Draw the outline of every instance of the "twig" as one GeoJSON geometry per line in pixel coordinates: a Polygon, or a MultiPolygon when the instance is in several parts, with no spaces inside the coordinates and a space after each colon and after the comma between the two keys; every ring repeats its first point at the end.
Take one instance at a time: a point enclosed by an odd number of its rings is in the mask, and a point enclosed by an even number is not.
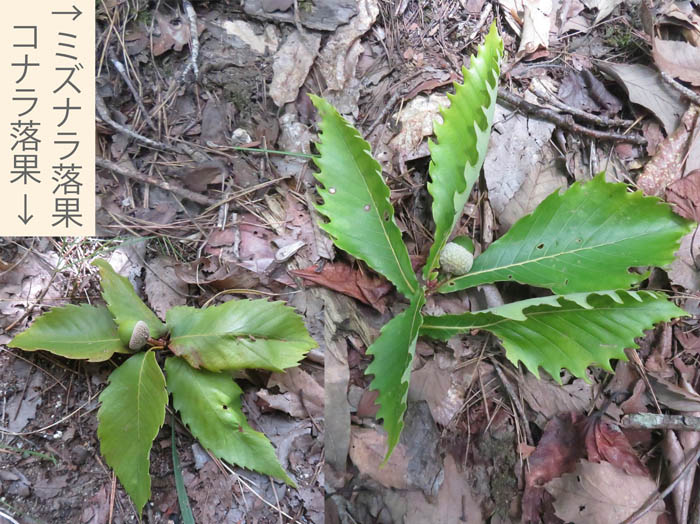
{"type": "Polygon", "coordinates": [[[150,147],[175,153],[182,153],[177,148],[155,140],[146,137],[115,121],[111,118],[110,113],[104,101],[101,96],[96,95],[96,108],[99,115],[106,123],[116,130],[150,147]]]}
{"type": "Polygon", "coordinates": [[[19,522],[13,518],[8,514],[2,511],[0,511],[0,517],[4,518],[5,519],[11,524],[19,524],[19,522]]]}
{"type": "Polygon", "coordinates": [[[661,74],[662,79],[670,86],[682,94],[687,98],[693,103],[700,106],[700,95],[699,95],[690,89],[686,87],[679,82],[675,80],[672,76],[662,71],[661,74]]]}
{"type": "Polygon", "coordinates": [[[486,3],[483,8],[481,12],[477,23],[473,30],[470,34],[468,40],[471,41],[478,35],[483,27],[486,23],[488,17],[492,10],[492,3],[486,3]]]}
{"type": "Polygon", "coordinates": [[[119,175],[127,177],[148,184],[153,185],[177,195],[202,205],[209,206],[214,206],[218,204],[218,201],[196,192],[187,189],[158,179],[129,169],[102,158],[97,157],[95,162],[97,166],[108,170],[119,175]]]}
{"type": "Polygon", "coordinates": [[[551,110],[529,102],[520,96],[500,88],[498,91],[498,98],[502,101],[527,113],[551,122],[562,128],[575,133],[579,133],[585,135],[601,140],[620,141],[642,145],[647,145],[647,139],[637,135],[627,135],[618,133],[601,131],[588,128],[576,123],[571,115],[563,115],[551,110]]]}
{"type": "Polygon", "coordinates": [[[621,424],[624,428],[639,429],[663,429],[687,431],[700,431],[700,417],[681,415],[668,415],[649,413],[634,413],[622,417],[621,424]]]}
{"type": "Polygon", "coordinates": [[[614,119],[592,114],[582,110],[575,108],[564,103],[552,96],[550,96],[541,89],[537,87],[532,87],[533,93],[539,98],[563,111],[570,113],[582,119],[597,125],[609,127],[613,127],[617,126],[624,127],[629,127],[634,124],[634,120],[618,119],[614,119]]]}
{"type": "Polygon", "coordinates": [[[131,93],[139,108],[140,109],[147,124],[154,132],[158,131],[149,113],[146,109],[140,96],[127,74],[125,67],[116,57],[111,49],[109,52],[111,62],[124,81],[131,93]]]}
{"type": "Polygon", "coordinates": [[[401,90],[397,90],[391,97],[385,105],[378,116],[369,127],[366,132],[365,136],[369,136],[377,126],[393,108],[393,107],[399,99],[399,98],[403,97],[403,93],[401,90]]]}
{"type": "Polygon", "coordinates": [[[183,72],[179,82],[184,82],[188,73],[192,70],[195,82],[199,79],[199,69],[197,64],[200,45],[198,37],[197,16],[195,11],[190,1],[188,0],[183,0],[183,7],[189,21],[190,31],[190,58],[187,66],[183,72]]]}
{"type": "Polygon", "coordinates": [[[634,512],[631,516],[624,520],[621,524],[632,524],[637,521],[652,509],[654,505],[661,500],[662,500],[674,489],[677,484],[685,475],[689,469],[689,467],[700,459],[700,445],[698,445],[692,451],[681,469],[676,476],[664,490],[661,494],[657,491],[650,497],[646,500],[644,504],[634,512]]]}

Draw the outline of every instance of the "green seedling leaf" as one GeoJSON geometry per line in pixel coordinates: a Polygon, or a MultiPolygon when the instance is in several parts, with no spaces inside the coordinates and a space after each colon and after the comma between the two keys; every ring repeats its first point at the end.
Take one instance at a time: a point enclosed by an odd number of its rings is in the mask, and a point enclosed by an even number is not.
{"type": "Polygon", "coordinates": [[[273,447],[264,434],[254,430],[249,426],[241,408],[241,397],[242,391],[229,375],[194,369],[179,357],[168,357],[165,366],[168,388],[173,397],[173,405],[180,413],[182,420],[190,429],[199,442],[216,456],[232,464],[266,474],[282,480],[292,486],[296,486],[278,462],[273,447]]]}
{"type": "Polygon", "coordinates": [[[100,394],[101,407],[98,412],[98,435],[101,453],[110,467],[114,470],[122,485],[133,501],[140,516],[143,507],[150,497],[149,457],[152,443],[164,421],[166,404],[168,400],[163,373],[157,363],[153,351],[135,353],[119,367],[110,374],[108,387],[100,394]]]}
{"type": "Polygon", "coordinates": [[[182,306],[169,310],[166,315],[167,325],[171,335],[169,347],[175,354],[184,358],[195,368],[202,367],[212,372],[248,368],[259,368],[278,371],[295,366],[316,343],[309,335],[300,316],[281,302],[270,302],[263,300],[233,300],[220,305],[203,309],[198,309],[182,306]]]}
{"type": "Polygon", "coordinates": [[[44,350],[70,359],[86,359],[92,362],[106,361],[115,353],[129,353],[128,349],[121,343],[117,333],[117,327],[109,311],[104,306],[96,307],[85,304],[83,305],[70,305],[54,308],[41,316],[25,331],[17,336],[7,345],[29,351],[44,350]]]}
{"type": "Polygon", "coordinates": [[[626,184],[606,183],[602,173],[586,184],[574,183],[565,193],[554,192],[539,205],[533,213],[522,218],[505,234],[476,259],[470,273],[447,281],[438,291],[445,293],[494,282],[511,280],[534,286],[548,288],[559,294],[627,288],[646,278],[646,274],[630,273],[629,268],[639,266],[663,266],[671,262],[681,237],[692,230],[693,224],[673,213],[670,207],[657,198],[643,196],[641,192],[628,192],[626,184]]]}
{"type": "Polygon", "coordinates": [[[390,280],[402,294],[408,297],[413,296],[419,285],[411,264],[408,252],[394,218],[394,209],[389,200],[390,190],[382,178],[380,165],[371,155],[370,146],[350,124],[326,101],[315,96],[310,96],[321,117],[319,150],[320,157],[313,159],[320,171],[314,175],[323,186],[317,189],[324,201],[316,209],[329,220],[319,225],[331,236],[335,245],[367,263],[370,267],[390,280]]]}
{"type": "Polygon", "coordinates": [[[447,95],[451,102],[449,108],[441,110],[444,123],[435,125],[436,142],[428,141],[431,157],[429,169],[431,181],[426,185],[433,199],[432,210],[436,227],[434,241],[423,270],[424,279],[429,280],[435,278],[434,269],[439,265],[439,256],[462,213],[474,183],[478,178],[485,156],[494,115],[503,43],[493,23],[483,45],[479,47],[476,57],[472,57],[469,71],[464,66],[462,70],[464,84],[455,83],[455,93],[447,95]]]}
{"type": "MultiPolygon", "coordinates": [[[[118,326],[127,328],[130,336],[130,329],[140,320],[144,321],[149,327],[151,337],[158,338],[165,334],[166,330],[165,326],[137,295],[132,285],[127,278],[118,275],[107,261],[102,259],[96,259],[91,263],[100,269],[101,277],[102,295],[118,326]]],[[[128,345],[128,335],[126,341],[128,345]]]]}
{"type": "Polygon", "coordinates": [[[508,359],[515,365],[520,361],[538,378],[540,366],[561,384],[560,372],[563,367],[576,376],[586,378],[586,367],[595,364],[611,372],[610,359],[626,359],[624,348],[638,348],[634,339],[656,323],[688,315],[660,293],[641,291],[608,291],[537,298],[479,312],[437,317],[425,317],[420,334],[443,340],[460,333],[466,333],[473,329],[484,329],[496,335],[502,342],[508,359]]]}
{"type": "Polygon", "coordinates": [[[424,294],[421,290],[412,300],[408,308],[388,322],[382,329],[380,335],[368,349],[367,354],[373,355],[373,360],[366,370],[365,375],[375,375],[370,385],[370,390],[377,390],[379,394],[375,402],[380,406],[376,418],[383,418],[383,425],[388,435],[388,450],[385,458],[386,462],[397,444],[404,425],[403,417],[407,407],[407,399],[412,361],[414,356],[417,338],[422,321],[420,311],[425,302],[424,294]]]}

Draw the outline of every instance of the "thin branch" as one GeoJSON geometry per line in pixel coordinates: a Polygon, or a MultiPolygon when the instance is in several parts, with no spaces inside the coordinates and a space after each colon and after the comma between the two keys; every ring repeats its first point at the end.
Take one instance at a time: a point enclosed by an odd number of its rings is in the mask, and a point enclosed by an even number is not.
{"type": "Polygon", "coordinates": [[[575,133],[579,133],[588,136],[601,140],[612,141],[620,141],[642,145],[646,145],[647,141],[645,138],[637,135],[627,135],[618,133],[601,131],[588,128],[576,123],[571,115],[562,115],[552,110],[529,102],[520,96],[499,87],[498,94],[498,98],[502,101],[527,113],[551,122],[562,128],[575,133]]]}
{"type": "Polygon", "coordinates": [[[700,95],[699,95],[690,89],[686,87],[679,82],[675,80],[672,76],[664,72],[661,72],[661,76],[664,81],[670,86],[682,94],[687,98],[694,104],[700,106],[700,95]]]}
{"type": "Polygon", "coordinates": [[[632,429],[662,429],[688,431],[700,431],[700,417],[681,415],[668,415],[649,413],[635,413],[623,416],[621,422],[622,427],[632,429]]]}
{"type": "Polygon", "coordinates": [[[215,206],[220,202],[199,193],[197,193],[182,187],[129,169],[102,158],[97,157],[96,162],[97,166],[108,170],[116,174],[123,176],[148,184],[155,186],[179,196],[205,206],[215,206]]]}

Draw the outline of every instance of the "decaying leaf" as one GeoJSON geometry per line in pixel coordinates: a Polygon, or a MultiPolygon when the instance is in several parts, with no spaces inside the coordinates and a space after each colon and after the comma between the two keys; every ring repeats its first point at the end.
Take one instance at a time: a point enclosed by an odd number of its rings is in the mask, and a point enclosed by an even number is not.
{"type": "Polygon", "coordinates": [[[356,16],[351,19],[349,23],[338,28],[329,38],[320,53],[317,64],[320,71],[326,81],[328,89],[337,91],[343,89],[349,79],[355,77],[355,70],[363,48],[359,38],[370,29],[379,13],[378,0],[359,0],[357,4],[358,12],[356,16]]]}
{"type": "Polygon", "coordinates": [[[173,307],[186,304],[188,292],[188,284],[178,277],[174,267],[176,262],[168,257],[160,256],[148,262],[148,268],[145,279],[145,290],[151,307],[161,320],[165,320],[165,315],[168,310],[173,307]]]}
{"type": "MultiPolygon", "coordinates": [[[[621,470],[607,463],[594,463],[583,460],[578,463],[574,472],[566,474],[560,478],[555,478],[547,484],[546,488],[555,498],[554,506],[558,517],[575,524],[588,524],[594,522],[598,524],[619,524],[633,513],[651,496],[657,491],[656,483],[648,477],[627,475],[621,470]]],[[[665,510],[664,502],[660,501],[648,512],[634,522],[646,524],[656,524],[658,516],[665,510]]]]}
{"type": "Polygon", "coordinates": [[[391,291],[392,287],[390,283],[381,277],[370,275],[345,263],[324,264],[320,271],[316,265],[308,268],[299,270],[291,270],[290,272],[309,281],[347,295],[375,308],[380,312],[384,312],[386,308],[386,301],[385,296],[391,291]]]}
{"type": "Polygon", "coordinates": [[[672,204],[676,213],[690,220],[700,222],[700,170],[694,170],[686,176],[670,184],[666,189],[666,200],[672,204]]]}
{"type": "Polygon", "coordinates": [[[526,57],[535,58],[531,55],[537,53],[536,57],[547,56],[540,53],[547,50],[549,43],[549,33],[551,24],[550,17],[552,13],[552,0],[529,0],[523,2],[523,24],[519,48],[516,57],[526,57]]]}
{"type": "Polygon", "coordinates": [[[653,55],[656,65],[663,71],[674,77],[678,78],[683,81],[688,82],[696,86],[700,86],[700,48],[686,42],[678,41],[655,39],[653,49],[653,55]]]}
{"type": "Polygon", "coordinates": [[[483,168],[487,186],[489,190],[489,200],[499,218],[508,203],[523,184],[530,171],[535,169],[543,157],[542,149],[551,136],[555,126],[548,122],[527,117],[510,111],[497,104],[494,119],[494,130],[491,134],[483,168]]]}
{"type": "Polygon", "coordinates": [[[299,89],[303,84],[318,53],[321,40],[320,35],[309,33],[303,35],[297,31],[289,35],[275,55],[273,65],[273,78],[270,87],[270,95],[277,106],[281,107],[286,103],[294,101],[297,97],[299,89]]]}
{"type": "Polygon", "coordinates": [[[597,64],[602,70],[611,75],[626,89],[632,102],[641,105],[650,111],[662,122],[667,133],[673,132],[677,127],[681,117],[687,109],[687,103],[682,102],[676,91],[664,83],[659,73],[648,67],[638,64],[623,64],[601,63],[597,64]]]}
{"type": "Polygon", "coordinates": [[[643,190],[646,195],[661,195],[668,185],[682,177],[683,173],[683,163],[689,147],[689,142],[695,129],[698,118],[698,110],[696,106],[691,106],[684,114],[678,127],[659,146],[654,157],[646,164],[642,173],[637,180],[638,187],[643,190]]]}
{"type": "Polygon", "coordinates": [[[622,0],[582,0],[588,9],[598,9],[598,13],[595,19],[594,24],[595,25],[602,20],[607,17],[622,0]]]}
{"type": "Polygon", "coordinates": [[[557,158],[558,154],[551,145],[545,145],[538,154],[538,160],[531,167],[521,185],[506,204],[498,218],[501,231],[507,230],[522,217],[530,213],[551,193],[567,186],[567,181],[563,167],[557,158]]]}
{"type": "MultiPolygon", "coordinates": [[[[153,36],[153,56],[159,56],[171,49],[180,52],[185,45],[189,44],[190,38],[190,25],[182,16],[170,16],[156,10],[155,15],[159,33],[153,36]]],[[[201,33],[204,27],[200,22],[198,25],[198,32],[201,33]]]]}

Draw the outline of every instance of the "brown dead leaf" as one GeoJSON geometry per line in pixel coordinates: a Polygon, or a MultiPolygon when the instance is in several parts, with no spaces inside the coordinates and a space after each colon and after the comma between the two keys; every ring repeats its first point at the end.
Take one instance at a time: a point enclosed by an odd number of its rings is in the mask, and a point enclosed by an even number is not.
{"type": "MultiPolygon", "coordinates": [[[[657,491],[656,483],[648,477],[627,475],[621,470],[605,462],[598,464],[582,460],[577,465],[573,472],[552,480],[545,487],[555,498],[554,506],[558,517],[575,524],[619,524],[633,513],[651,496],[657,491]]],[[[658,516],[666,510],[664,504],[661,500],[647,513],[634,522],[646,524],[656,524],[658,516]]]]}
{"type": "Polygon", "coordinates": [[[686,42],[667,40],[661,40],[657,38],[654,40],[653,51],[654,60],[659,69],[683,81],[688,82],[696,86],[700,86],[700,48],[686,42]]]}
{"type": "Polygon", "coordinates": [[[691,106],[684,114],[680,124],[676,129],[657,149],[655,156],[646,164],[642,173],[637,180],[638,187],[643,190],[645,194],[657,196],[662,194],[668,185],[681,178],[683,171],[683,161],[690,145],[689,141],[696,126],[698,111],[696,106],[691,106]]]}
{"type": "Polygon", "coordinates": [[[387,450],[387,435],[374,429],[353,427],[351,433],[351,440],[349,453],[352,461],[362,474],[367,475],[384,486],[399,489],[407,489],[411,486],[407,480],[408,466],[407,450],[404,444],[399,443],[386,464],[380,468],[387,450]]]}
{"type": "Polygon", "coordinates": [[[234,262],[223,261],[216,257],[203,257],[192,262],[179,264],[175,266],[175,270],[178,277],[185,283],[199,285],[205,285],[209,284],[218,289],[253,289],[260,283],[260,279],[255,273],[244,268],[234,262]]]}
{"type": "Polygon", "coordinates": [[[277,106],[281,107],[286,103],[294,101],[297,96],[299,89],[303,84],[318,53],[321,40],[320,35],[309,33],[301,35],[297,30],[289,35],[275,55],[273,65],[273,78],[270,87],[270,95],[277,106]]]}
{"type": "Polygon", "coordinates": [[[145,292],[148,297],[150,306],[161,320],[165,320],[165,315],[167,311],[173,307],[186,304],[188,292],[188,284],[178,277],[175,268],[177,262],[169,257],[161,256],[148,262],[145,278],[145,292]]]}
{"type": "Polygon", "coordinates": [[[344,263],[331,263],[323,265],[319,272],[316,265],[303,269],[289,271],[294,275],[314,283],[347,295],[373,307],[378,311],[383,313],[386,309],[386,301],[385,296],[392,290],[392,285],[382,277],[369,275],[344,263]]]}
{"type": "Polygon", "coordinates": [[[649,473],[646,467],[642,464],[627,438],[618,427],[602,420],[600,416],[593,415],[583,421],[584,439],[588,460],[594,462],[608,462],[630,475],[647,476],[649,473]]]}
{"type": "Polygon", "coordinates": [[[662,123],[667,134],[672,133],[677,127],[681,117],[687,109],[688,105],[682,101],[675,90],[665,84],[658,72],[646,66],[638,64],[627,64],[599,63],[598,67],[611,76],[623,86],[628,93],[631,102],[643,106],[656,116],[662,123]]]}
{"type": "Polygon", "coordinates": [[[324,389],[312,376],[300,368],[293,368],[284,373],[273,373],[268,380],[267,388],[279,387],[283,395],[273,395],[268,391],[262,390],[258,392],[259,396],[268,402],[271,406],[286,412],[295,417],[302,418],[309,416],[322,418],[324,405],[324,389]],[[277,397],[282,397],[281,408],[277,404],[277,397]]]}
{"type": "Polygon", "coordinates": [[[700,396],[696,393],[688,391],[650,373],[649,372],[648,377],[655,395],[659,403],[673,410],[683,412],[693,412],[700,411],[700,396]]]}
{"type": "Polygon", "coordinates": [[[548,419],[564,412],[582,412],[587,410],[591,407],[596,391],[593,385],[587,383],[582,379],[576,379],[570,384],[561,386],[550,379],[539,379],[527,373],[519,383],[519,389],[524,399],[532,409],[541,414],[548,419]]]}
{"type": "Polygon", "coordinates": [[[674,206],[674,211],[681,216],[690,220],[700,222],[700,170],[695,170],[684,177],[674,182],[666,187],[666,200],[674,206]]]}
{"type": "Polygon", "coordinates": [[[694,231],[684,236],[681,241],[680,248],[668,271],[669,278],[673,284],[683,286],[687,291],[692,293],[700,291],[700,232],[697,227],[694,231]]]}
{"type": "Polygon", "coordinates": [[[210,161],[189,169],[184,173],[183,180],[184,185],[193,191],[203,193],[207,188],[207,186],[220,180],[221,175],[224,173],[224,166],[217,161],[210,161]]]}
{"type": "MultiPolygon", "coordinates": [[[[180,16],[167,15],[159,11],[155,11],[155,17],[158,28],[158,34],[154,34],[152,39],[153,43],[153,53],[156,57],[161,55],[171,49],[173,49],[178,52],[183,50],[184,45],[189,44],[190,38],[190,25],[184,17],[180,16]]],[[[198,32],[201,33],[204,27],[201,23],[198,23],[198,32]]]]}
{"type": "Polygon", "coordinates": [[[357,4],[358,12],[356,16],[351,19],[349,23],[340,27],[331,34],[319,55],[317,66],[326,81],[327,86],[329,90],[338,91],[344,89],[348,81],[355,76],[355,72],[359,58],[364,49],[359,38],[370,29],[379,13],[378,0],[358,0],[357,4]]]}

